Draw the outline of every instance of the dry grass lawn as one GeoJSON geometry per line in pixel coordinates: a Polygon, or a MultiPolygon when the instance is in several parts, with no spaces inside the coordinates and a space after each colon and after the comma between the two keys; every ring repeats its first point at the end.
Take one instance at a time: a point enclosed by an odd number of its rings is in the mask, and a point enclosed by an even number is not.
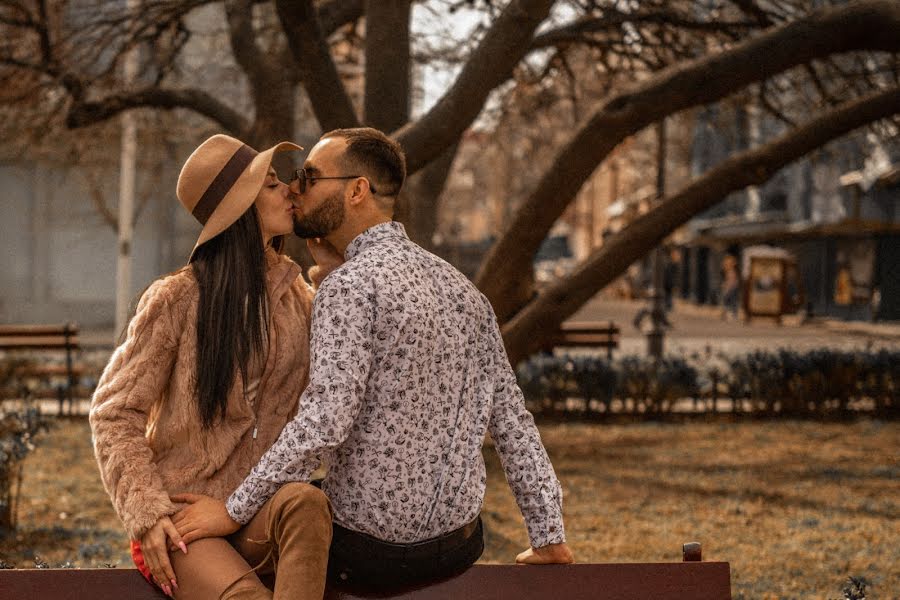
{"type": "MultiPolygon", "coordinates": [[[[705,560],[730,561],[735,599],[838,599],[848,576],[863,576],[869,583],[869,598],[900,598],[900,423],[863,421],[856,423],[775,422],[611,425],[547,424],[540,429],[565,490],[565,517],[570,544],[581,562],[679,561],[682,541],[702,541],[705,560]]],[[[83,566],[113,563],[130,567],[125,541],[99,480],[91,453],[89,428],[83,420],[63,422],[49,433],[27,463],[17,536],[0,540],[0,559],[30,568],[36,554],[52,565],[67,561],[83,566]]],[[[493,450],[486,450],[490,484],[484,510],[488,543],[483,562],[510,562],[527,543],[525,531],[493,450]]]]}

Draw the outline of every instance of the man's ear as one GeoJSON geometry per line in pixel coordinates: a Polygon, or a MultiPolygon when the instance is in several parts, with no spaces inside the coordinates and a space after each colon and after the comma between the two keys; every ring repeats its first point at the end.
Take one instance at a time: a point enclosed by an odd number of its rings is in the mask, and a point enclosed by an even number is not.
{"type": "Polygon", "coordinates": [[[350,190],[350,194],[349,201],[351,205],[357,205],[362,202],[365,196],[366,185],[363,178],[357,178],[354,182],[350,190]]]}

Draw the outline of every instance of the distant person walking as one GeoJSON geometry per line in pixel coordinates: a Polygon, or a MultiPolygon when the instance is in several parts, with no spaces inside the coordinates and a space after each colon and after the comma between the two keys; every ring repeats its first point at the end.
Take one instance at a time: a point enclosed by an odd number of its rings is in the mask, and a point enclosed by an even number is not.
{"type": "Polygon", "coordinates": [[[665,262],[663,276],[663,291],[665,308],[667,312],[672,310],[675,290],[678,286],[677,281],[680,272],[681,256],[678,248],[671,248],[668,253],[667,258],[665,262]]]}
{"type": "Polygon", "coordinates": [[[737,259],[734,255],[728,254],[723,258],[722,265],[722,282],[721,286],[723,307],[722,314],[722,318],[726,320],[732,318],[737,320],[740,295],[740,276],[737,267],[737,259]]]}

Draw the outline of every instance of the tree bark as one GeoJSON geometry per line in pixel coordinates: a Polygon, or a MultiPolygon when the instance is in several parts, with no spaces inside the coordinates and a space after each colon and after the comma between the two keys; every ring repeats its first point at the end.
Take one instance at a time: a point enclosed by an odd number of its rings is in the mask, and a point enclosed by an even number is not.
{"type": "Polygon", "coordinates": [[[321,29],[326,38],[332,34],[340,27],[348,23],[358,20],[364,13],[365,0],[329,0],[318,5],[318,18],[321,29]]]}
{"type": "Polygon", "coordinates": [[[553,225],[594,170],[621,141],[652,123],[684,109],[716,101],[747,86],[818,57],[854,50],[900,51],[900,4],[889,0],[862,0],[839,7],[816,12],[717,54],[674,66],[604,102],[588,122],[557,155],[553,163],[486,257],[476,278],[476,284],[491,301],[501,322],[508,320],[528,299],[529,290],[514,294],[507,293],[524,272],[531,273],[533,256],[553,225]]]}
{"type": "Polygon", "coordinates": [[[513,69],[527,53],[534,31],[548,15],[554,0],[513,0],[502,12],[469,58],[453,85],[428,113],[393,134],[406,152],[408,173],[414,173],[433,160],[451,145],[458,142],[462,134],[472,123],[481,111],[491,91],[508,79],[513,69]]]}
{"type": "Polygon", "coordinates": [[[330,52],[326,38],[320,26],[315,9],[311,0],[304,0],[299,2],[287,0],[277,0],[276,5],[278,14],[296,63],[295,67],[309,97],[314,112],[321,128],[326,131],[337,128],[358,126],[359,122],[349,97],[344,87],[330,52]]]}
{"type": "Polygon", "coordinates": [[[74,103],[67,114],[66,125],[70,128],[75,129],[101,122],[114,116],[125,110],[137,108],[150,108],[163,109],[186,108],[209,118],[218,123],[227,131],[238,137],[246,135],[250,128],[250,122],[239,113],[202,90],[188,89],[180,90],[152,87],[130,92],[123,92],[112,94],[98,101],[80,102],[74,103]]]}
{"type": "Polygon", "coordinates": [[[410,114],[410,42],[409,35],[411,0],[368,0],[366,7],[364,124],[386,132],[392,132],[408,122],[410,114]]]}
{"type": "Polygon", "coordinates": [[[409,177],[398,202],[395,219],[403,222],[411,239],[427,250],[433,250],[433,237],[437,229],[438,220],[439,202],[457,152],[458,144],[454,144],[423,169],[409,177]]]}
{"type": "MultiPolygon", "coordinates": [[[[279,141],[292,139],[294,134],[295,95],[294,90],[298,80],[289,66],[291,58],[287,51],[268,53],[259,46],[252,20],[252,0],[227,0],[225,4],[231,48],[236,61],[248,78],[255,111],[255,119],[251,127],[242,140],[261,151],[279,141]]],[[[289,157],[275,155],[276,167],[286,168],[290,163],[289,157]]]]}
{"type": "Polygon", "coordinates": [[[542,292],[503,327],[504,340],[511,359],[514,363],[532,353],[540,344],[540,340],[578,310],[584,303],[675,230],[696,215],[718,203],[729,194],[750,185],[760,185],[785,166],[821,146],[864,125],[900,112],[900,87],[894,87],[846,103],[824,113],[796,129],[761,147],[733,156],[663,201],[659,207],[640,217],[619,234],[609,240],[569,277],[542,292]]]}

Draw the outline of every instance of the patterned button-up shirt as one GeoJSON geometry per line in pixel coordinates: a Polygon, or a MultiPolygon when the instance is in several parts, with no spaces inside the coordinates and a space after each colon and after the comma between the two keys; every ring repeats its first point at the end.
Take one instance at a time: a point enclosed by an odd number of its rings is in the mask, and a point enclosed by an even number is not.
{"type": "Polygon", "coordinates": [[[486,478],[481,448],[489,430],[535,548],[564,541],[561,488],[524,401],[504,349],[495,315],[487,299],[457,269],[410,241],[400,223],[390,222],[373,226],[353,240],[345,251],[346,262],[323,281],[315,298],[312,321],[310,381],[301,398],[298,414],[227,502],[228,513],[237,521],[246,524],[285,481],[306,481],[324,457],[329,466],[323,489],[331,500],[335,523],[389,542],[412,543],[445,534],[472,521],[482,507],[486,478]]]}

